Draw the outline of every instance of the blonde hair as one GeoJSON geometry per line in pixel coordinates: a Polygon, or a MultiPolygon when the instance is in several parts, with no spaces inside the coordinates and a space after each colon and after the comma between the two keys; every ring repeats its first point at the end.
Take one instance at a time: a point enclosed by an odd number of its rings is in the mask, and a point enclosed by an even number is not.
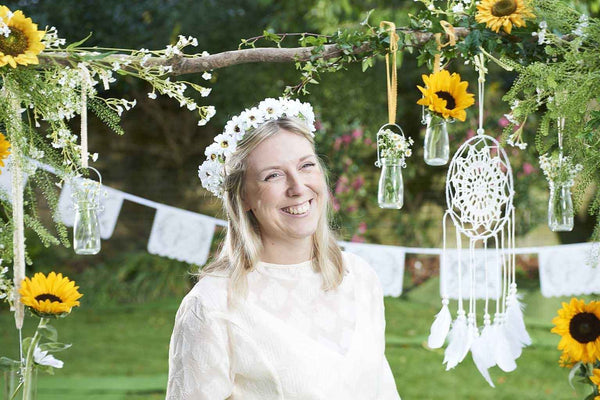
{"type": "MultiPolygon", "coordinates": [[[[227,160],[224,187],[223,207],[228,219],[227,232],[216,258],[199,272],[199,279],[210,274],[225,272],[229,278],[229,300],[236,300],[246,297],[248,289],[247,284],[247,275],[260,260],[262,244],[258,222],[251,211],[245,211],[243,201],[244,185],[248,156],[260,143],[283,130],[303,136],[310,142],[314,152],[314,140],[305,123],[297,118],[287,117],[268,121],[248,133],[238,143],[236,150],[227,160]]],[[[332,208],[327,182],[327,173],[322,161],[317,157],[320,169],[323,173],[326,197],[325,201],[321,202],[322,208],[316,231],[313,236],[313,246],[312,251],[314,271],[321,273],[323,282],[322,289],[327,290],[335,289],[342,281],[344,273],[342,254],[335,235],[329,224],[332,208]]]]}

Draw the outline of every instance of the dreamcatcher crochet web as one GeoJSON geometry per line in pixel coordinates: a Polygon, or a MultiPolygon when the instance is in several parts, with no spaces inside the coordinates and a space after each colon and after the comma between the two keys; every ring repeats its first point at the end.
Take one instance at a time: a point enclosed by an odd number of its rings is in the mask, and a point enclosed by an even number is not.
{"type": "Polygon", "coordinates": [[[508,158],[498,142],[492,137],[485,135],[477,135],[466,142],[459,148],[450,165],[447,181],[446,196],[448,211],[455,225],[459,227],[462,233],[472,238],[478,238],[485,239],[498,232],[506,223],[509,216],[508,210],[512,207],[513,189],[512,175],[508,158]]]}
{"type": "Polygon", "coordinates": [[[456,232],[456,251],[458,255],[457,276],[450,279],[441,279],[442,310],[435,317],[428,340],[429,348],[440,348],[448,338],[444,359],[447,369],[455,368],[471,351],[473,360],[479,371],[490,385],[494,386],[488,370],[495,365],[507,372],[516,369],[516,360],[531,341],[524,324],[521,306],[517,298],[517,288],[515,278],[513,183],[512,173],[508,157],[496,139],[485,134],[483,128],[483,95],[485,76],[484,55],[476,56],[475,63],[479,72],[479,128],[476,136],[463,143],[453,157],[448,170],[446,185],[446,196],[447,208],[443,220],[443,246],[441,274],[447,273],[448,253],[446,249],[446,222],[449,216],[453,222],[456,232]],[[456,282],[457,288],[453,287],[451,293],[458,293],[457,312],[454,321],[449,310],[449,291],[444,282],[456,282]],[[482,316],[477,316],[476,287],[485,287],[485,300],[482,316]],[[494,275],[502,278],[497,290],[490,291],[488,283],[494,275]],[[482,248],[484,253],[483,265],[475,260],[475,248],[482,248]],[[469,248],[468,254],[462,249],[462,236],[468,237],[469,248]],[[493,320],[490,314],[490,305],[492,301],[496,304],[493,320]],[[468,309],[463,303],[468,299],[468,309]],[[483,267],[483,272],[476,269],[483,267]]]}

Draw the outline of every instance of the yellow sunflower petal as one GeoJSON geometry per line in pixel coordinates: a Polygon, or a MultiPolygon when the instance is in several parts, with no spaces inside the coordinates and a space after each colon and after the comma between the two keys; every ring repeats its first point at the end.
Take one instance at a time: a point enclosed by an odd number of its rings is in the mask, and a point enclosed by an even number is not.
{"type": "Polygon", "coordinates": [[[44,48],[44,44],[41,41],[46,32],[37,30],[37,24],[34,24],[30,18],[25,17],[21,10],[18,10],[13,13],[10,19],[7,16],[10,10],[4,6],[0,11],[0,17],[10,30],[8,37],[0,36],[0,66],[10,65],[11,67],[16,68],[17,64],[22,65],[35,64],[39,63],[37,56],[44,48]]]}
{"type": "Polygon", "coordinates": [[[563,302],[562,307],[558,312],[558,316],[551,321],[556,325],[550,331],[561,336],[558,346],[558,350],[563,350],[566,355],[571,361],[576,362],[592,363],[598,360],[600,356],[599,343],[600,345],[600,303],[593,301],[588,304],[581,300],[574,298],[568,304],[563,302]]]}
{"type": "Polygon", "coordinates": [[[417,101],[417,104],[425,106],[431,111],[444,118],[456,118],[462,121],[466,120],[466,113],[464,110],[474,104],[474,95],[467,92],[468,82],[462,81],[460,75],[456,73],[451,74],[446,70],[442,70],[435,73],[428,75],[422,77],[426,87],[417,86],[423,97],[417,101]]]}
{"type": "Polygon", "coordinates": [[[78,299],[82,297],[82,294],[78,292],[74,282],[63,276],[59,273],[51,272],[46,276],[41,273],[36,273],[32,279],[27,277],[23,280],[19,291],[21,295],[21,299],[24,305],[28,306],[32,311],[42,316],[54,316],[69,313],[73,307],[81,305],[78,299]]]}
{"type": "Polygon", "coordinates": [[[522,0],[482,0],[477,6],[477,12],[475,18],[476,22],[481,23],[485,23],[487,28],[497,33],[502,27],[506,33],[510,34],[513,26],[521,27],[526,26],[525,18],[535,18],[528,5],[522,0]]]}

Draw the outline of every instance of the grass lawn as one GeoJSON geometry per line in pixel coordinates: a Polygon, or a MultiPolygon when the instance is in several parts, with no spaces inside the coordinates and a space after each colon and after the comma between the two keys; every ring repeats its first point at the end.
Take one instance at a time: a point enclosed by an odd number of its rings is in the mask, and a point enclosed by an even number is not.
{"type": "MultiPolygon", "coordinates": [[[[479,374],[469,357],[453,370],[447,372],[442,364],[443,350],[429,350],[424,346],[433,317],[438,311],[440,303],[436,280],[430,280],[400,299],[386,297],[387,333],[387,356],[395,376],[399,392],[403,400],[534,399],[581,399],[585,397],[581,389],[578,394],[567,383],[568,370],[558,367],[557,336],[549,333],[552,319],[564,298],[542,298],[538,290],[525,292],[526,322],[534,343],[522,353],[516,372],[505,373],[495,367],[491,373],[497,388],[491,388],[479,374]]],[[[163,399],[167,376],[168,343],[179,299],[168,299],[141,305],[114,306],[103,308],[86,308],[85,302],[70,317],[52,322],[59,330],[59,340],[75,345],[56,357],[65,361],[65,367],[53,376],[39,375],[38,400],[114,400],[163,399]]],[[[0,315],[0,355],[17,357],[17,337],[11,315],[5,309],[0,315]]],[[[28,334],[34,328],[30,317],[23,333],[28,334]]]]}

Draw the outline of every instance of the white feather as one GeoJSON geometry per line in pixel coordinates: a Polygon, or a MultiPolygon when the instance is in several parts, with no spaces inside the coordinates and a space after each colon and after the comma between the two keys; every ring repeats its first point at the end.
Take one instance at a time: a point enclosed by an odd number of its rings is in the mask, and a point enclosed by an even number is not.
{"type": "Polygon", "coordinates": [[[469,339],[470,333],[469,335],[466,318],[464,314],[459,315],[452,325],[449,335],[449,344],[445,351],[444,363],[446,364],[446,370],[452,369],[459,363],[462,361],[468,352],[470,346],[469,339]]]}
{"type": "Polygon", "coordinates": [[[436,316],[430,330],[430,334],[428,338],[428,346],[431,348],[438,348],[442,347],[447,336],[449,331],[452,320],[450,312],[448,308],[448,299],[443,299],[443,305],[440,311],[436,316]]]}
{"type": "Polygon", "coordinates": [[[486,325],[483,329],[481,335],[474,340],[471,349],[472,358],[477,368],[481,374],[490,385],[490,386],[495,387],[488,370],[496,364],[495,359],[493,338],[492,335],[492,325],[486,325]]]}
{"type": "Polygon", "coordinates": [[[499,368],[506,372],[509,372],[515,370],[517,366],[508,341],[505,334],[505,330],[501,323],[495,321],[491,328],[492,328],[492,339],[495,346],[495,361],[499,368]]]}
{"type": "Polygon", "coordinates": [[[523,347],[531,345],[531,339],[526,329],[522,311],[523,306],[518,299],[516,293],[511,291],[511,292],[507,300],[506,321],[505,321],[507,328],[511,334],[511,336],[515,336],[520,343],[522,348],[523,347]]]}

